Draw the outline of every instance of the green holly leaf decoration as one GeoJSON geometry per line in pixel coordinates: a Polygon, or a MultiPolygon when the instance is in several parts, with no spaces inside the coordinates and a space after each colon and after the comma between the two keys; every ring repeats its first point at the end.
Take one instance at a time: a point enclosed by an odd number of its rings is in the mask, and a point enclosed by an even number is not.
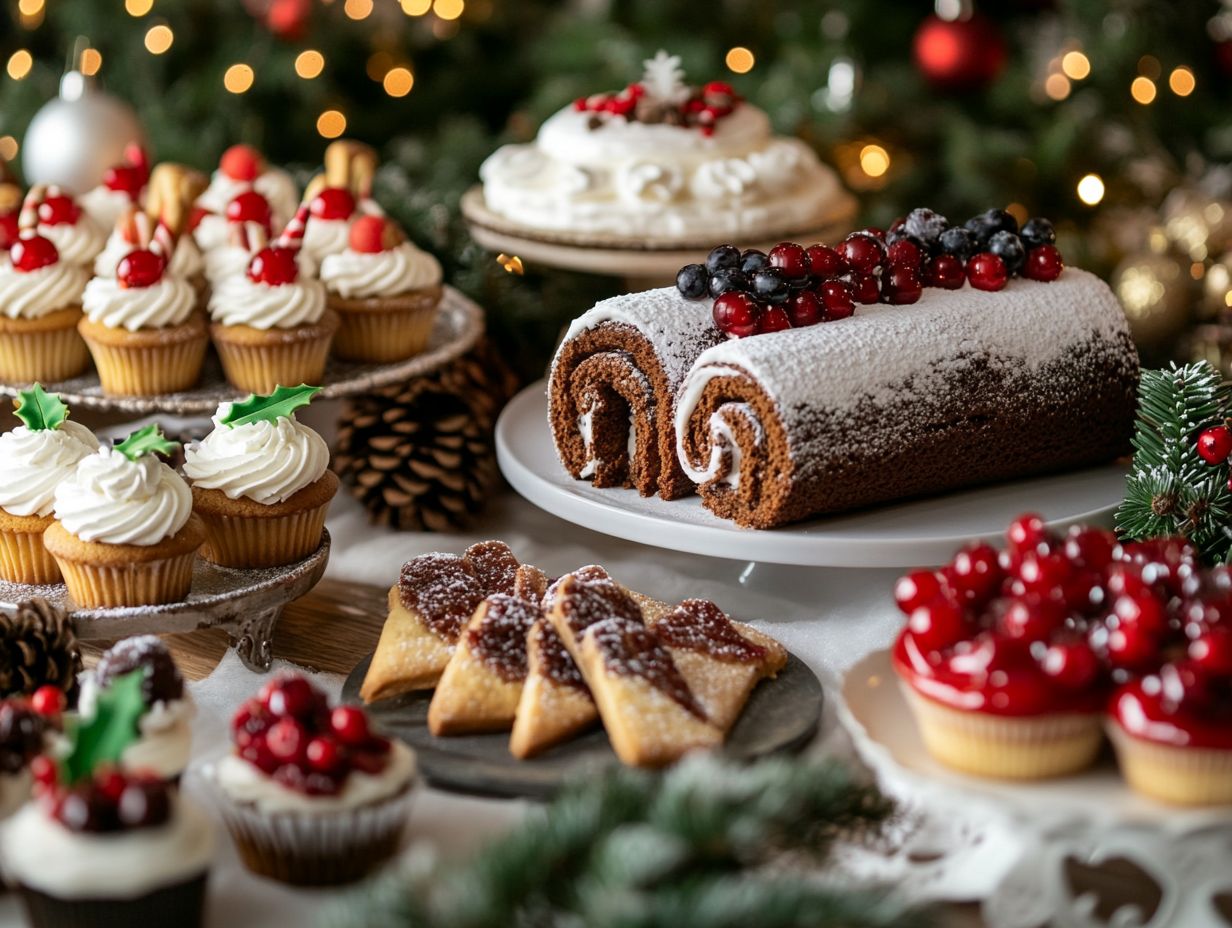
{"type": "Polygon", "coordinates": [[[139,721],[146,709],[143,693],[143,686],[147,670],[142,668],[116,678],[99,693],[94,716],[86,721],[79,721],[68,729],[71,748],[61,765],[62,782],[70,786],[91,776],[98,766],[109,763],[118,763],[127,747],[139,738],[139,721]]]}
{"type": "Polygon", "coordinates": [[[321,391],[321,387],[302,384],[296,387],[278,386],[272,394],[264,395],[252,394],[245,400],[231,404],[230,409],[220,420],[223,425],[233,427],[263,421],[274,422],[279,418],[291,416],[295,409],[307,405],[321,391]]]}
{"type": "Polygon", "coordinates": [[[15,414],[27,428],[33,431],[57,429],[68,418],[68,409],[56,394],[47,393],[37,381],[29,390],[20,391],[17,398],[15,414]]]}
{"type": "Polygon", "coordinates": [[[131,433],[125,440],[115,445],[114,450],[122,454],[132,461],[136,461],[144,455],[152,453],[166,456],[175,452],[179,447],[179,443],[167,439],[162,433],[160,427],[155,423],[131,433]]]}

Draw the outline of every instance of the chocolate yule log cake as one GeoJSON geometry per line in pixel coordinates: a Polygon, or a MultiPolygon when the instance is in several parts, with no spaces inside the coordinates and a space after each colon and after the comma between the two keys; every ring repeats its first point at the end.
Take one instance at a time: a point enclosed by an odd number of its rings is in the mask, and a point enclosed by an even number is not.
{"type": "Polygon", "coordinates": [[[553,361],[549,383],[549,418],[559,458],[573,478],[592,481],[595,487],[635,487],[644,497],[657,493],[666,500],[692,494],[694,487],[677,462],[674,423],[675,397],[686,372],[703,351],[722,342],[724,335],[712,323],[710,306],[682,298],[675,289],[662,289],[616,297],[599,303],[572,323],[553,361]]]}
{"type": "Polygon", "coordinates": [[[970,288],[917,290],[916,305],[871,305],[840,321],[727,340],[702,352],[683,381],[675,415],[680,463],[711,511],[747,527],[769,528],[813,516],[999,481],[1100,464],[1129,451],[1138,363],[1121,307],[1107,285],[1090,273],[1068,268],[1049,281],[1000,278],[1000,293],[981,286],[969,261],[970,288]]]}

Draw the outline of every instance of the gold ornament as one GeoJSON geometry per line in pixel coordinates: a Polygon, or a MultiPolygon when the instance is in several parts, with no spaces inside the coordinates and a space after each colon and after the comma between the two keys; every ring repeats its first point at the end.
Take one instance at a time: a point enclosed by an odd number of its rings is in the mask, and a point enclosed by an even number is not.
{"type": "Polygon", "coordinates": [[[1183,331],[1189,323],[1193,307],[1193,283],[1188,263],[1169,253],[1145,252],[1125,258],[1116,268],[1112,277],[1112,287],[1124,308],[1135,343],[1147,354],[1163,352],[1183,331]]]}
{"type": "Polygon", "coordinates": [[[1210,196],[1195,188],[1178,188],[1165,199],[1163,206],[1164,227],[1169,239],[1182,253],[1199,262],[1220,253],[1232,244],[1232,202],[1210,196]]]}

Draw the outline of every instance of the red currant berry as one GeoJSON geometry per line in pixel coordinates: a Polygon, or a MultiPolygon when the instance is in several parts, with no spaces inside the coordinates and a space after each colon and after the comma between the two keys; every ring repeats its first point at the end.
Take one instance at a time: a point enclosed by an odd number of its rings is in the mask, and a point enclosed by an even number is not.
{"type": "Polygon", "coordinates": [[[781,306],[769,306],[762,314],[758,321],[757,334],[767,334],[792,328],[791,323],[787,314],[781,306]]]}
{"type": "Polygon", "coordinates": [[[335,707],[330,714],[330,727],[337,738],[343,745],[354,747],[362,746],[368,739],[370,735],[367,717],[365,713],[357,707],[344,705],[335,707]]]}
{"type": "Polygon", "coordinates": [[[1208,708],[1212,700],[1212,690],[1209,676],[1205,670],[1192,661],[1181,660],[1165,664],[1158,670],[1159,691],[1163,698],[1174,710],[1183,707],[1189,710],[1200,712],[1208,708]]]}
{"type": "Polygon", "coordinates": [[[289,762],[298,762],[302,757],[309,739],[303,725],[293,717],[284,717],[271,726],[265,736],[266,745],[271,754],[280,761],[289,762]]]}
{"type": "Polygon", "coordinates": [[[1021,554],[1036,550],[1050,539],[1041,516],[1031,513],[1021,515],[1012,522],[1007,531],[1007,540],[1011,551],[1021,554]]]}
{"type": "Polygon", "coordinates": [[[1112,609],[1120,628],[1137,628],[1155,636],[1163,634],[1167,627],[1167,615],[1165,607],[1156,596],[1147,591],[1133,595],[1122,595],[1117,598],[1112,609]]]}
{"type": "Polygon", "coordinates": [[[1205,671],[1225,678],[1232,676],[1232,629],[1221,627],[1208,630],[1189,644],[1188,652],[1189,658],[1205,671]]]}
{"type": "Polygon", "coordinates": [[[1196,446],[1198,454],[1207,464],[1216,465],[1225,462],[1232,453],[1232,432],[1225,426],[1216,426],[1205,430],[1199,435],[1196,446]]]}
{"type": "Polygon", "coordinates": [[[1000,586],[1004,578],[996,550],[986,544],[975,544],[962,549],[955,555],[947,578],[956,591],[963,596],[978,601],[985,601],[993,595],[1000,586]]]}
{"type": "Polygon", "coordinates": [[[60,715],[64,710],[66,703],[65,695],[58,687],[51,685],[44,685],[35,690],[30,699],[31,709],[40,715],[54,718],[60,715]]]}
{"type": "Polygon", "coordinates": [[[885,263],[885,248],[879,240],[872,236],[861,233],[853,233],[838,246],[836,250],[848,266],[863,273],[870,273],[885,263]]]}
{"type": "Polygon", "coordinates": [[[309,766],[316,771],[327,774],[339,771],[343,766],[345,759],[344,752],[336,739],[326,736],[320,736],[312,739],[308,744],[306,750],[306,759],[309,766]]]}
{"type": "Polygon", "coordinates": [[[116,269],[116,279],[121,288],[142,288],[152,286],[162,278],[166,264],[165,260],[161,255],[146,249],[136,249],[131,251],[120,260],[116,269]]]}
{"type": "Polygon", "coordinates": [[[8,213],[0,214],[0,248],[7,251],[19,238],[19,211],[13,211],[8,213]]]}
{"type": "Polygon", "coordinates": [[[863,234],[871,236],[884,243],[886,241],[887,235],[886,231],[879,227],[867,227],[859,231],[863,234]]]}
{"type": "Polygon", "coordinates": [[[242,144],[236,144],[227,149],[220,158],[220,171],[232,179],[248,182],[254,181],[264,170],[264,160],[262,156],[257,150],[250,146],[242,144]]]}
{"type": "Polygon", "coordinates": [[[890,267],[904,266],[919,270],[923,262],[924,255],[918,245],[907,239],[900,239],[888,246],[887,255],[887,260],[890,267]]]}
{"type": "Polygon", "coordinates": [[[1004,288],[1008,280],[1008,273],[1004,261],[998,256],[989,252],[984,252],[974,256],[967,262],[966,269],[967,278],[973,288],[985,291],[998,291],[1004,288]]]}
{"type": "Polygon", "coordinates": [[[882,274],[882,294],[886,302],[895,305],[902,305],[913,304],[919,300],[922,294],[922,286],[918,273],[914,268],[904,265],[892,266],[882,274]]]}
{"type": "Polygon", "coordinates": [[[56,263],[59,259],[58,251],[51,241],[41,236],[34,235],[20,238],[12,245],[9,251],[10,260],[14,268],[19,271],[28,273],[56,263]]]}
{"type": "Polygon", "coordinates": [[[1034,281],[1050,282],[1056,280],[1060,275],[1064,268],[1062,257],[1058,249],[1049,243],[1032,249],[1028,252],[1022,272],[1023,276],[1034,281]]]}
{"type": "Polygon", "coordinates": [[[354,197],[348,189],[339,187],[329,187],[321,190],[311,202],[309,211],[311,216],[326,220],[344,220],[349,218],[356,209],[356,202],[354,197]]]}
{"type": "Polygon", "coordinates": [[[811,263],[808,255],[804,247],[796,243],[790,242],[781,242],[771,249],[768,256],[770,266],[780,269],[788,279],[799,279],[809,275],[811,268],[811,263]]]}
{"type": "Polygon", "coordinates": [[[304,720],[310,717],[316,706],[316,693],[307,679],[299,676],[288,676],[277,679],[275,686],[270,689],[266,702],[266,707],[271,714],[277,717],[291,717],[304,720]]]}
{"type": "Polygon", "coordinates": [[[252,259],[248,268],[248,276],[251,281],[272,286],[278,286],[292,283],[298,278],[297,250],[278,246],[269,246],[258,252],[252,259]]]}
{"type": "Polygon", "coordinates": [[[759,320],[764,307],[746,293],[732,291],[722,294],[713,302],[712,315],[716,326],[727,335],[739,338],[747,337],[757,333],[759,320]]]}
{"type": "Polygon", "coordinates": [[[1028,593],[1025,597],[1013,599],[1000,619],[1000,630],[1009,637],[1031,642],[1047,640],[1065,621],[1065,610],[1062,601],[1051,597],[1028,593]]]}
{"type": "Polygon", "coordinates": [[[1106,643],[1108,659],[1114,666],[1124,668],[1142,668],[1149,665],[1158,655],[1158,641],[1154,635],[1140,627],[1128,626],[1120,626],[1108,629],[1106,643]]]}
{"type": "Polygon", "coordinates": [[[962,611],[959,606],[943,599],[936,599],[915,609],[908,618],[908,627],[919,647],[926,652],[936,652],[941,651],[957,643],[967,637],[967,625],[962,611]]]}
{"type": "Polygon", "coordinates": [[[125,165],[117,165],[107,169],[104,174],[103,183],[108,189],[126,193],[133,200],[137,199],[147,180],[147,174],[142,168],[125,165]]]}
{"type": "Polygon", "coordinates": [[[361,253],[376,253],[385,250],[385,242],[386,222],[382,217],[365,215],[360,217],[352,224],[349,236],[349,244],[352,250],[361,253]]]}
{"type": "Polygon", "coordinates": [[[39,755],[31,759],[29,766],[30,773],[35,783],[45,788],[53,787],[58,781],[58,766],[53,759],[45,755],[39,755]]]}
{"type": "Polygon", "coordinates": [[[853,315],[855,308],[851,288],[840,280],[827,280],[820,285],[819,290],[827,321],[834,321],[847,318],[853,315]]]}
{"type": "Polygon", "coordinates": [[[877,277],[870,273],[854,271],[847,275],[847,280],[852,296],[856,302],[867,305],[879,302],[881,294],[877,277]]]}
{"type": "Polygon", "coordinates": [[[940,597],[941,593],[941,584],[935,572],[926,570],[919,570],[907,574],[900,578],[895,585],[894,594],[896,604],[903,613],[909,615],[917,609],[940,597]]]}
{"type": "Polygon", "coordinates": [[[1064,554],[1073,563],[1101,572],[1113,561],[1117,546],[1116,536],[1112,532],[1096,528],[1075,527],[1067,534],[1064,544],[1064,554]]]}
{"type": "Polygon", "coordinates": [[[1088,644],[1082,640],[1063,643],[1055,643],[1049,646],[1040,663],[1045,674],[1056,680],[1065,687],[1076,690],[1085,688],[1094,683],[1100,672],[1100,665],[1098,659],[1088,644]]]}
{"type": "Polygon", "coordinates": [[[836,277],[848,271],[846,263],[836,250],[827,246],[819,244],[813,244],[806,249],[811,274],[824,280],[836,277]]]}
{"type": "Polygon", "coordinates": [[[255,191],[245,191],[234,197],[226,206],[225,214],[228,221],[234,223],[255,222],[264,227],[268,233],[272,226],[272,212],[268,200],[262,195],[255,191]]]}
{"type": "Polygon", "coordinates": [[[924,269],[924,282],[926,286],[931,287],[952,290],[961,288],[965,280],[965,275],[962,262],[953,255],[943,254],[930,259],[926,263],[924,269]]]}
{"type": "Polygon", "coordinates": [[[786,311],[792,327],[804,327],[820,323],[826,319],[826,313],[822,303],[822,299],[813,291],[805,290],[792,295],[786,304],[786,311]]]}
{"type": "Polygon", "coordinates": [[[128,784],[128,781],[121,771],[111,768],[102,770],[95,774],[94,781],[94,786],[103,797],[113,805],[118,803],[121,795],[128,784]]]}
{"type": "Polygon", "coordinates": [[[39,225],[75,225],[81,215],[81,210],[71,197],[64,195],[52,195],[47,197],[36,207],[39,225]]]}
{"type": "Polygon", "coordinates": [[[1023,554],[1018,567],[1018,576],[1022,581],[1026,590],[1042,594],[1059,593],[1073,572],[1073,566],[1062,554],[1051,552],[1028,551],[1023,554]]]}

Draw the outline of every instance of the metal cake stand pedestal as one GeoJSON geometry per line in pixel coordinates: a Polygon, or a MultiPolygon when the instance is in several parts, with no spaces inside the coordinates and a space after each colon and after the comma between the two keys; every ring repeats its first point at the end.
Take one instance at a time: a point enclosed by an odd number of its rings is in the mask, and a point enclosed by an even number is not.
{"type": "Polygon", "coordinates": [[[272,643],[275,627],[286,605],[309,592],[323,577],[329,558],[331,540],[328,531],[324,532],[321,546],[305,560],[284,566],[251,570],[220,567],[198,558],[194,566],[191,592],[185,601],[160,605],[112,608],[80,609],[71,601],[64,584],[32,585],[0,581],[0,611],[13,612],[19,602],[38,596],[67,611],[76,623],[77,635],[84,640],[121,638],[141,634],[183,633],[206,628],[225,628],[241,661],[253,672],[268,672],[273,658],[272,643]]]}

